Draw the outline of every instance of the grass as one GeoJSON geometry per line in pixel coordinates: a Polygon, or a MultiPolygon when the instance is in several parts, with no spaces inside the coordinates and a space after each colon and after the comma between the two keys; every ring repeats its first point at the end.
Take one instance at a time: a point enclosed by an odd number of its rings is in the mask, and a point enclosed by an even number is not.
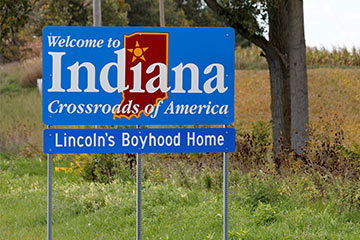
{"type": "MultiPolygon", "coordinates": [[[[309,110],[310,124],[313,129],[324,129],[320,131],[331,131],[340,130],[344,131],[345,140],[350,146],[352,142],[360,143],[360,69],[321,68],[317,69],[312,69],[308,70],[309,101],[309,110]]],[[[235,94],[235,126],[242,127],[247,127],[257,121],[271,121],[270,102],[270,86],[268,70],[249,70],[247,71],[236,71],[235,94]]]]}
{"type": "MultiPolygon", "coordinates": [[[[241,175],[233,171],[230,176],[230,236],[235,239],[358,239],[360,232],[360,209],[343,209],[335,190],[329,188],[326,197],[320,197],[309,179],[305,175],[293,176],[288,179],[265,178],[253,175],[241,175]]],[[[54,239],[134,239],[136,222],[135,205],[135,180],[125,182],[116,180],[110,184],[87,183],[73,173],[54,172],[54,210],[53,227],[54,239]]],[[[207,190],[197,186],[184,187],[174,183],[158,184],[145,180],[143,184],[143,239],[222,239],[222,195],[220,189],[207,190]]],[[[0,163],[0,239],[44,239],[46,235],[46,161],[42,158],[18,158],[13,155],[1,154],[0,163]]],[[[64,164],[55,161],[55,165],[64,164]]]]}
{"type": "Polygon", "coordinates": [[[21,150],[29,153],[33,152],[38,153],[42,151],[42,131],[44,126],[41,117],[41,97],[36,89],[21,89],[20,91],[4,94],[0,94],[0,114],[1,118],[0,125],[0,150],[14,151],[13,152],[21,150]]]}
{"type": "MultiPolygon", "coordinates": [[[[309,86],[310,124],[314,146],[308,154],[313,162],[305,163],[288,160],[291,164],[281,177],[273,171],[270,159],[270,89],[269,74],[257,49],[236,50],[236,66],[246,70],[236,70],[235,89],[235,119],[234,126],[237,130],[237,153],[230,156],[230,239],[358,239],[360,232],[360,188],[358,176],[360,148],[356,143],[360,143],[360,70],[356,68],[358,52],[346,54],[343,50],[336,53],[311,50],[314,65],[325,66],[332,64],[331,68],[311,68],[308,72],[309,86]],[[338,64],[324,59],[340,59],[338,64]],[[320,166],[324,172],[313,168],[320,166]],[[349,68],[343,68],[341,64],[347,64],[349,68]]],[[[0,67],[0,239],[46,239],[46,159],[42,153],[42,131],[44,127],[41,120],[41,96],[33,87],[39,71],[39,59],[20,63],[15,63],[0,67]]],[[[220,154],[192,154],[144,154],[143,171],[143,239],[222,239],[222,166],[220,154]]],[[[121,169],[110,184],[88,182],[74,172],[54,171],[54,239],[135,239],[135,169],[133,156],[126,156],[120,165],[121,169]]],[[[72,155],[56,156],[53,167],[66,167],[81,157],[72,155]]]]}

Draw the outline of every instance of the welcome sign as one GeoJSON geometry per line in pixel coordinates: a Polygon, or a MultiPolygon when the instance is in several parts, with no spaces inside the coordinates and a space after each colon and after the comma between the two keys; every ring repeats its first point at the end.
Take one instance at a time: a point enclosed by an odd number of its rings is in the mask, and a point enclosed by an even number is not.
{"type": "Polygon", "coordinates": [[[48,125],[156,125],[231,124],[234,119],[234,31],[230,28],[165,28],[123,27],[46,27],[43,31],[43,122],[48,125]]]}

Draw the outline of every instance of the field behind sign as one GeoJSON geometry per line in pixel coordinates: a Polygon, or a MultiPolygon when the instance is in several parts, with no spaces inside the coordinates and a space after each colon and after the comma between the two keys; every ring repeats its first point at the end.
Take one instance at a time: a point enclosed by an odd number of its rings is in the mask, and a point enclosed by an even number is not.
{"type": "MultiPolygon", "coordinates": [[[[347,165],[346,158],[359,156],[360,130],[360,70],[351,66],[343,67],[331,67],[325,68],[309,68],[310,123],[312,129],[313,149],[309,154],[311,160],[317,161],[322,168],[312,168],[304,169],[300,162],[293,163],[281,177],[274,172],[270,163],[270,103],[268,71],[259,69],[247,70],[236,70],[235,94],[235,121],[234,126],[237,130],[237,151],[230,158],[230,238],[235,239],[289,239],[358,239],[360,226],[360,208],[358,179],[351,179],[350,171],[356,170],[356,166],[347,165]]],[[[45,127],[41,121],[41,97],[36,88],[36,60],[32,62],[16,63],[0,67],[0,239],[44,239],[46,235],[46,159],[42,151],[42,131],[45,127]]],[[[144,161],[143,224],[145,238],[154,239],[220,239],[222,234],[222,166],[220,154],[194,154],[147,154],[144,161]]],[[[54,239],[133,239],[135,235],[135,176],[133,155],[117,155],[114,178],[102,174],[97,164],[111,164],[110,157],[101,157],[94,155],[57,155],[55,159],[54,186],[54,239]],[[90,169],[85,169],[78,175],[80,168],[75,164],[95,159],[91,164],[98,174],[92,178],[90,169]]]]}
{"type": "MultiPolygon", "coordinates": [[[[41,122],[41,97],[35,88],[37,77],[41,77],[41,66],[39,58],[21,63],[15,63],[3,66],[0,69],[0,149],[13,151],[31,149],[30,151],[41,152],[42,148],[42,130],[44,126],[41,122]]],[[[344,131],[345,141],[349,146],[354,142],[360,143],[360,123],[359,106],[360,98],[359,94],[360,84],[359,78],[360,72],[357,68],[333,68],[316,68],[308,70],[309,78],[309,91],[310,125],[315,129],[320,130],[325,127],[324,122],[328,122],[344,131]]],[[[235,70],[235,128],[248,129],[258,121],[270,122],[271,118],[270,107],[270,87],[267,70],[235,70]]],[[[246,56],[248,50],[244,50],[242,57],[246,56]]]]}

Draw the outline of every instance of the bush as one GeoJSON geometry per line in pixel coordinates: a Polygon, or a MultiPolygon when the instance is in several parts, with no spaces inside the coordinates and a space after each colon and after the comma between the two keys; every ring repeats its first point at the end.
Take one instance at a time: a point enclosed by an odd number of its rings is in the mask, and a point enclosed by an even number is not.
{"type": "Polygon", "coordinates": [[[252,125],[251,129],[247,131],[241,130],[237,130],[236,141],[236,152],[230,155],[231,166],[235,168],[241,169],[247,171],[258,169],[263,167],[269,165],[271,140],[270,135],[271,126],[270,122],[258,121],[252,125]]]}
{"type": "Polygon", "coordinates": [[[115,154],[94,154],[90,155],[86,154],[81,156],[80,157],[80,168],[79,172],[82,177],[87,180],[90,181],[102,183],[109,183],[116,179],[120,179],[120,180],[125,182],[130,181],[133,179],[131,170],[126,167],[126,159],[127,159],[125,155],[115,154]]]}
{"type": "Polygon", "coordinates": [[[272,179],[263,179],[259,177],[249,175],[250,178],[245,178],[245,182],[243,184],[244,189],[246,190],[244,194],[245,196],[243,200],[244,203],[249,206],[252,211],[256,210],[260,204],[275,204],[279,202],[287,199],[286,195],[281,194],[280,186],[277,182],[272,179]]]}

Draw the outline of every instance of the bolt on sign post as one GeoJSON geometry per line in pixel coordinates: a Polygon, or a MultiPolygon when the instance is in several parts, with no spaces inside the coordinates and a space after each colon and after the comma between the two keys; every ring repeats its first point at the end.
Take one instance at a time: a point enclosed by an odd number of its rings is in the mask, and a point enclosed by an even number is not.
{"type": "MultiPolygon", "coordinates": [[[[224,239],[228,239],[227,180],[227,152],[235,151],[235,130],[231,128],[153,128],[141,129],[141,125],[231,125],[234,120],[234,31],[230,28],[215,28],[95,27],[44,27],[43,35],[43,122],[48,125],[131,125],[138,128],[124,129],[64,129],[52,128],[44,131],[44,152],[49,153],[49,162],[53,153],[129,153],[170,152],[224,152],[224,239]]],[[[48,222],[48,239],[51,239],[52,186],[49,181],[48,222]]],[[[141,211],[137,217],[137,239],[141,239],[141,211]]],[[[139,198],[136,203],[141,207],[141,168],[136,177],[140,180],[139,198]]],[[[52,179],[50,169],[47,176],[52,179]]]]}

